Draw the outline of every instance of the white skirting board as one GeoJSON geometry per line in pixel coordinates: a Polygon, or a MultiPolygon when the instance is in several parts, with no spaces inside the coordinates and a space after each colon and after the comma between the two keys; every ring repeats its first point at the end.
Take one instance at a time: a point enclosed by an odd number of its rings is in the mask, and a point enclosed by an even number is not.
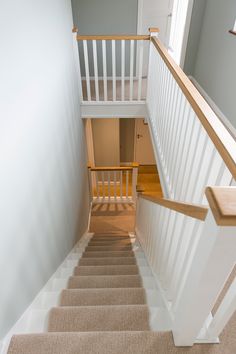
{"type": "Polygon", "coordinates": [[[44,308],[45,299],[48,292],[52,293],[49,299],[52,303],[55,299],[56,295],[53,291],[55,284],[61,277],[66,268],[72,266],[76,263],[77,264],[80,257],[84,248],[85,248],[93,234],[86,231],[84,235],[80,239],[70,252],[63,262],[41,290],[30,305],[15,324],[10,330],[0,343],[0,354],[6,354],[8,349],[9,344],[11,337],[15,334],[29,333],[33,331],[37,326],[37,317],[39,321],[41,317],[45,317],[48,311],[46,310],[40,310],[40,308],[44,308]],[[79,248],[81,252],[75,251],[79,248]]]}
{"type": "Polygon", "coordinates": [[[202,87],[193,76],[190,75],[189,78],[194,85],[205,99],[210,106],[222,122],[233,134],[236,138],[236,130],[229,120],[224,114],[213,100],[202,87]]]}

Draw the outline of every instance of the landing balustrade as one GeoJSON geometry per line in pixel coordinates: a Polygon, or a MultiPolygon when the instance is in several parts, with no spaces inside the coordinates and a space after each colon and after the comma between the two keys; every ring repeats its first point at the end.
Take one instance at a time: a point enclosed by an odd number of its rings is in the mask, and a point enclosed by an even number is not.
{"type": "Polygon", "coordinates": [[[136,191],[138,171],[138,163],[132,163],[131,166],[121,166],[117,167],[113,166],[107,167],[88,167],[89,178],[90,192],[90,199],[92,203],[134,203],[136,202],[136,191]]]}
{"type": "Polygon", "coordinates": [[[137,180],[132,183],[132,195],[129,195],[129,187],[121,188],[118,196],[115,191],[119,180],[119,186],[123,186],[123,179],[130,179],[131,169],[90,169],[90,180],[92,180],[91,173],[96,174],[91,185],[91,200],[95,202],[132,200],[137,207],[136,231],[172,319],[172,331],[176,346],[190,346],[196,343],[218,343],[218,338],[236,309],[236,280],[231,281],[229,287],[225,287],[236,261],[236,190],[235,186],[236,170],[236,141],[234,136],[217,116],[181,69],[173,60],[158,38],[158,31],[151,29],[150,36],[77,36],[78,41],[82,43],[80,50],[80,69],[86,76],[80,81],[83,94],[82,103],[92,104],[96,102],[105,103],[109,101],[128,103],[135,100],[146,105],[146,117],[149,127],[164,196],[162,200],[151,196],[139,187],[137,198],[134,190],[137,180]],[[145,67],[145,55],[149,52],[148,71],[145,67]],[[93,44],[88,49],[87,40],[93,44]]]}

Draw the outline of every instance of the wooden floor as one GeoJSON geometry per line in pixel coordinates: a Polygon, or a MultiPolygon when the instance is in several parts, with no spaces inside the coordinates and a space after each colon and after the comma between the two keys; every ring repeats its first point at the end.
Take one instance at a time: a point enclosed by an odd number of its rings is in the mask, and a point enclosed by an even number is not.
{"type": "Polygon", "coordinates": [[[140,165],[138,171],[138,185],[142,187],[146,193],[159,197],[163,197],[163,195],[158,172],[156,165],[140,165]]]}
{"type": "MultiPolygon", "coordinates": [[[[159,197],[163,197],[163,195],[159,177],[158,172],[156,165],[140,165],[138,169],[138,180],[137,184],[142,186],[146,193],[159,197]]],[[[107,198],[109,194],[108,185],[99,185],[99,189],[98,193],[101,197],[104,194],[107,198]]],[[[116,188],[116,193],[114,189],[114,185],[110,185],[110,196],[119,195],[120,195],[120,185],[121,184],[117,183],[116,188]]],[[[129,176],[128,191],[128,195],[131,196],[132,194],[132,173],[130,173],[129,176]]],[[[126,178],[124,173],[122,184],[122,193],[124,197],[126,194],[126,178]]],[[[94,196],[98,195],[97,194],[97,190],[95,185],[93,192],[94,196]]],[[[106,172],[104,172],[104,177],[106,181],[106,173],[106,172]]],[[[119,179],[117,176],[117,182],[119,179]]]]}

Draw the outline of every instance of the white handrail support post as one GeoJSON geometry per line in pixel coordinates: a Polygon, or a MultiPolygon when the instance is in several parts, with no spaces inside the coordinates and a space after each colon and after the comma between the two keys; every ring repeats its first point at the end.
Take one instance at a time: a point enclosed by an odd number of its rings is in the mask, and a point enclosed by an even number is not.
{"type": "Polygon", "coordinates": [[[132,199],[135,204],[136,202],[136,197],[137,199],[136,190],[137,183],[138,173],[138,165],[135,164],[132,171],[132,199]]]}
{"type": "MultiPolygon", "coordinates": [[[[211,311],[219,294],[233,267],[235,262],[235,252],[236,246],[235,227],[227,226],[218,226],[211,211],[209,211],[202,232],[196,245],[195,251],[189,266],[188,272],[174,310],[175,319],[173,325],[173,331],[174,341],[176,346],[192,346],[196,341],[196,339],[200,341],[206,338],[198,338],[199,333],[211,311]]],[[[208,338],[208,342],[216,343],[217,338],[208,338]]],[[[208,337],[206,332],[205,337],[208,337]]]]}

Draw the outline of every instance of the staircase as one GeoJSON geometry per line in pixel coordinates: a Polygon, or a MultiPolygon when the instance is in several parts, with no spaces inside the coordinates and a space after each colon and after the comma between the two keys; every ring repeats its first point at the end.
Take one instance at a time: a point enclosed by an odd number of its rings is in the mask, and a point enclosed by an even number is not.
{"type": "MultiPolygon", "coordinates": [[[[77,265],[73,271],[73,275],[68,277],[67,288],[61,291],[58,306],[50,309],[47,320],[47,333],[30,334],[13,336],[9,347],[8,354],[40,354],[44,353],[57,354],[74,353],[78,354],[95,353],[131,353],[146,353],[153,354],[157,352],[158,339],[161,334],[160,330],[168,328],[168,317],[151,273],[139,244],[135,237],[122,233],[113,232],[108,234],[94,234],[87,244],[77,265]]],[[[76,252],[82,251],[80,245],[76,252]]]]}

